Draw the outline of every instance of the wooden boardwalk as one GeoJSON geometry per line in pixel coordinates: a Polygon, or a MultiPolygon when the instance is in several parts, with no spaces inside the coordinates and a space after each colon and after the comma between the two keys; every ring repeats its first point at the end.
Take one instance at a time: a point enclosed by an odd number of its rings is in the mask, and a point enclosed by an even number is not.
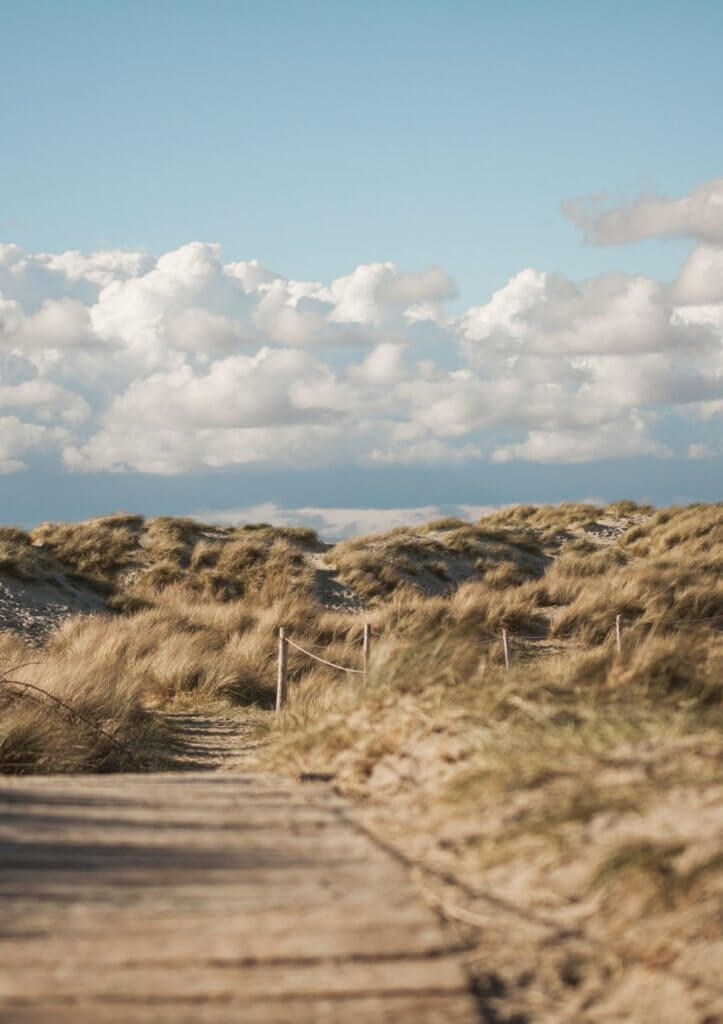
{"type": "Polygon", "coordinates": [[[0,778],[0,1023],[5,1024],[167,1024],[319,1024],[371,1022],[468,1024],[479,1020],[476,1001],[470,992],[455,938],[419,898],[401,864],[345,818],[343,802],[323,783],[296,783],[277,776],[235,771],[139,775],[0,778]]]}

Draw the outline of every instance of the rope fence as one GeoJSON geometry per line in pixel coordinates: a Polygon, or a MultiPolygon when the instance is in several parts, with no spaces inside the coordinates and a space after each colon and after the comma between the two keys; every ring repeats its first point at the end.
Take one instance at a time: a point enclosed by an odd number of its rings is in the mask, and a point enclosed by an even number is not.
{"type": "MultiPolygon", "coordinates": [[[[362,669],[339,664],[315,654],[290,638],[283,626],[278,631],[278,658],[276,712],[280,711],[288,698],[288,656],[290,647],[316,662],[347,674],[362,675],[366,680],[371,651],[372,629],[370,623],[364,623],[362,639],[362,669]]],[[[7,672],[0,674],[0,683],[7,687],[16,687],[21,691],[9,694],[16,698],[24,696],[36,703],[50,702],[67,713],[110,742],[140,767],[141,763],[133,751],[111,734],[82,714],[73,707],[37,685],[9,678],[7,672]],[[34,693],[39,694],[45,701],[40,700],[34,693]]],[[[476,647],[487,648],[500,643],[506,671],[511,669],[512,641],[537,643],[544,641],[551,643],[570,640],[575,634],[569,633],[550,636],[530,635],[513,635],[508,628],[503,627],[500,636],[478,641],[476,647]]],[[[663,619],[644,624],[653,627],[660,625],[683,628],[704,623],[723,623],[723,615],[688,619],[663,619]]],[[[640,620],[633,620],[617,613],[614,625],[615,644],[618,656],[622,656],[622,638],[625,625],[638,624],[640,620]]],[[[586,645],[572,642],[575,649],[583,649],[586,645]]],[[[11,671],[16,671],[30,663],[15,666],[11,671]]],[[[723,633],[723,627],[715,632],[723,633]]]]}
{"type": "MultiPolygon", "coordinates": [[[[355,668],[338,664],[313,653],[290,638],[282,626],[278,631],[278,664],[276,710],[278,713],[286,702],[288,694],[288,652],[289,646],[317,662],[344,673],[361,675],[366,679],[371,649],[372,631],[370,623],[365,623],[362,642],[363,668],[355,668]]],[[[550,636],[538,635],[513,634],[509,628],[503,627],[500,635],[479,641],[474,645],[481,648],[488,648],[500,644],[506,672],[512,668],[512,642],[533,643],[546,642],[553,645],[558,641],[566,642],[564,646],[572,646],[576,649],[587,649],[586,645],[572,640],[574,632],[550,636]]],[[[690,619],[663,619],[644,624],[653,627],[660,625],[684,627],[706,623],[723,623],[723,615],[690,619]]],[[[622,657],[623,650],[622,642],[624,626],[638,624],[639,620],[630,619],[618,613],[611,628],[618,656],[622,657]]],[[[524,654],[531,654],[528,648],[524,654]]]]}
{"type": "Polygon", "coordinates": [[[344,673],[361,675],[366,679],[371,649],[372,632],[370,623],[366,623],[363,630],[362,643],[362,650],[363,668],[357,668],[344,666],[321,657],[308,650],[289,638],[284,627],[279,628],[278,641],[278,662],[277,681],[276,709],[278,713],[286,702],[288,694],[288,651],[290,646],[315,661],[344,673]]]}
{"type": "Polygon", "coordinates": [[[335,669],[349,673],[360,674],[364,674],[364,669],[356,669],[340,665],[320,657],[307,650],[287,637],[286,641],[289,645],[316,661],[335,669]]]}

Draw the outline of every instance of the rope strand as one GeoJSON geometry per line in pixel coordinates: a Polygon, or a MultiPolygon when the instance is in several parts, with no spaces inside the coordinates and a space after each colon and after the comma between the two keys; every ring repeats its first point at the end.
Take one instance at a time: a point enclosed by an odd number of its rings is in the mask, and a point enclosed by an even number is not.
{"type": "Polygon", "coordinates": [[[363,670],[346,667],[332,662],[326,659],[320,657],[307,650],[287,637],[285,642],[314,660],[333,668],[349,673],[358,674],[364,674],[363,670]]]}

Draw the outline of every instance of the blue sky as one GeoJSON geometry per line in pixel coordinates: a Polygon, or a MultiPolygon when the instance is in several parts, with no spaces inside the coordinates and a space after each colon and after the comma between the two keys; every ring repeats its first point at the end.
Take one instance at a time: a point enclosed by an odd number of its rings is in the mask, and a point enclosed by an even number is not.
{"type": "Polygon", "coordinates": [[[0,168],[1,217],[16,241],[32,250],[139,246],[157,254],[196,238],[221,242],[228,259],[256,258],[282,272],[314,280],[334,277],[364,262],[390,259],[404,266],[442,264],[471,302],[498,287],[524,264],[580,276],[612,268],[672,275],[681,247],[645,246],[630,252],[590,253],[558,211],[562,198],[607,190],[637,191],[648,182],[671,194],[684,193],[721,171],[720,109],[723,8],[719,3],[494,4],[268,2],[40,3],[4,4],[0,52],[6,85],[2,108],[3,156],[0,168]]]}
{"type": "MultiPolygon", "coordinates": [[[[723,174],[721,119],[723,8],[719,3],[364,3],[44,3],[3,4],[0,49],[4,86],[0,100],[0,241],[19,246],[32,265],[21,272],[16,251],[0,284],[0,297],[14,304],[0,340],[0,422],[5,423],[5,473],[0,476],[0,515],[21,521],[92,513],[130,504],[142,511],[189,511],[274,502],[290,507],[313,504],[307,481],[314,480],[319,504],[367,504],[380,507],[632,494],[658,501],[720,497],[720,342],[715,314],[674,338],[659,318],[641,325],[645,355],[618,312],[624,306],[634,324],[654,306],[701,308],[698,284],[670,290],[694,247],[712,246],[714,267],[723,238],[699,223],[667,225],[672,207],[658,209],[620,245],[560,210],[565,199],[608,193],[613,209],[642,195],[688,197],[723,174]],[[320,282],[327,292],[284,293],[286,306],[346,327],[314,336],[257,310],[256,301],[237,302],[219,268],[253,259],[274,273],[266,281],[320,282]],[[559,402],[581,409],[573,424],[542,408],[536,418],[497,407],[516,370],[503,362],[511,355],[528,360],[517,376],[541,374],[541,388],[569,378],[559,402]],[[117,443],[129,420],[163,404],[164,387],[193,409],[193,458],[167,453],[184,442],[182,417],[147,416],[152,455],[117,443]],[[283,353],[291,397],[270,396],[255,420],[248,412],[256,387],[247,364],[262,345],[283,353]],[[204,286],[180,309],[189,260],[173,260],[161,286],[138,285],[159,257],[198,241],[221,246],[192,256],[204,286]],[[358,290],[330,300],[327,289],[359,268],[389,262],[399,270],[379,272],[374,310],[358,313],[358,290]],[[148,254],[122,269],[50,267],[40,254],[100,251],[148,254]],[[314,438],[294,449],[291,486],[283,434],[272,443],[258,430],[313,430],[314,438]],[[629,376],[646,380],[626,401],[615,399],[628,385],[619,366],[627,347],[638,360],[629,376]],[[210,416],[212,384],[239,406],[237,419],[210,416]],[[43,502],[45,483],[52,478],[79,500],[43,502]],[[435,314],[412,321],[400,304],[402,293],[435,314]],[[99,289],[125,286],[126,306],[99,302],[99,289]],[[565,297],[585,280],[602,281],[575,305],[565,297]],[[240,453],[240,429],[259,450],[252,464],[240,453]],[[603,458],[588,436],[597,427],[613,458],[603,458]],[[570,462],[574,430],[583,430],[581,462],[570,462]],[[526,267],[560,280],[526,279],[508,289],[526,267]],[[571,348],[559,325],[567,315],[579,335],[571,348]],[[148,333],[152,316],[164,322],[163,346],[148,333]],[[600,411],[594,423],[582,414],[589,392],[600,411]],[[665,379],[691,394],[683,410],[665,379]],[[519,300],[525,309],[524,339],[508,318],[519,318],[519,300]],[[495,310],[469,317],[507,288],[495,310]],[[427,268],[440,268],[445,280],[418,277],[427,268]],[[145,302],[145,327],[128,319],[145,302]],[[604,283],[612,272],[627,275],[615,288],[604,283]],[[205,330],[221,332],[216,348],[205,340],[205,330]],[[340,480],[350,473],[361,484],[351,491],[340,480]],[[447,379],[441,373],[471,373],[474,380],[447,379]],[[359,422],[368,441],[351,443],[359,422]],[[601,326],[600,307],[609,302],[610,318],[601,326]],[[326,406],[306,393],[321,388],[326,406]],[[305,355],[290,368],[291,348],[305,355]],[[173,306],[158,306],[159,287],[173,306]],[[633,291],[646,310],[631,310],[633,291]]],[[[529,391],[519,388],[519,404],[530,407],[529,391]]],[[[712,273],[695,265],[688,278],[712,273]]]]}

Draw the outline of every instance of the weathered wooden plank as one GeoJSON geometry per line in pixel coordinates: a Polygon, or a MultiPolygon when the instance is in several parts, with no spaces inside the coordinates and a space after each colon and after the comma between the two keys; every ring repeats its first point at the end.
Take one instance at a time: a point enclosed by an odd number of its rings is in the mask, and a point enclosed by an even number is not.
{"type": "Polygon", "coordinates": [[[384,906],[390,919],[396,915],[396,908],[409,906],[416,899],[409,889],[380,870],[372,872],[364,870],[365,865],[346,864],[332,872],[320,872],[309,869],[282,871],[259,871],[248,874],[243,881],[232,876],[211,886],[202,871],[197,882],[186,885],[168,884],[154,886],[153,874],[147,873],[145,886],[137,879],[125,886],[111,885],[104,879],[83,886],[82,897],[78,891],[78,881],[73,877],[63,885],[51,880],[38,883],[30,875],[31,886],[22,879],[5,878],[0,885],[0,933],[5,934],[26,922],[47,922],[49,928],[66,929],[74,921],[101,922],[113,910],[114,920],[123,921],[126,915],[210,914],[216,919],[227,918],[229,911],[238,914],[258,912],[259,908],[269,911],[286,911],[290,906],[299,914],[334,907],[339,915],[351,916],[356,921],[374,905],[384,906]]]}
{"type": "Polygon", "coordinates": [[[302,911],[287,909],[273,913],[225,913],[221,926],[207,913],[183,914],[167,912],[159,922],[157,915],[140,914],[130,910],[113,916],[113,933],[107,933],[107,917],[66,916],[66,920],[37,914],[22,918],[0,938],[0,963],[5,971],[25,966],[91,962],[97,967],[149,962],[162,964],[194,956],[194,950],[201,950],[204,958],[218,962],[335,959],[360,956],[383,957],[404,954],[408,956],[435,955],[452,950],[452,940],[421,907],[413,905],[397,909],[394,919],[383,907],[356,905],[302,911]],[[35,937],[41,929],[47,929],[47,937],[41,944],[35,937]]]}
{"type": "Polygon", "coordinates": [[[289,795],[300,800],[311,798],[343,803],[324,782],[308,782],[301,785],[292,780],[273,773],[247,772],[211,773],[207,771],[185,772],[124,773],[101,775],[53,775],[5,776],[2,780],[2,789],[7,792],[18,790],[89,794],[88,781],[92,779],[92,793],[109,792],[119,794],[130,793],[135,789],[146,793],[148,798],[155,798],[155,794],[166,789],[208,791],[220,796],[225,790],[240,798],[246,793],[256,798],[272,795],[289,795]],[[150,779],[152,786],[147,786],[150,779]]]}
{"type": "Polygon", "coordinates": [[[3,1024],[471,1024],[475,1019],[468,995],[405,995],[366,996],[354,998],[287,1000],[272,1001],[258,1000],[251,1004],[165,1001],[146,1006],[133,1003],[74,1002],[70,1004],[42,1002],[22,1007],[6,1007],[2,1017],[3,1024]]]}
{"type": "Polygon", "coordinates": [[[39,873],[17,869],[0,874],[0,899],[6,909],[14,900],[29,905],[54,905],[61,909],[74,905],[143,906],[158,908],[214,905],[238,908],[300,906],[345,901],[367,893],[371,899],[385,900],[392,906],[405,901],[409,894],[400,874],[387,874],[383,864],[369,865],[363,862],[341,862],[315,868],[310,864],[292,865],[283,868],[260,865],[244,871],[230,869],[222,871],[205,870],[201,867],[194,871],[176,872],[162,879],[153,868],[126,872],[108,871],[81,879],[76,871],[59,872],[52,877],[39,877],[39,873]]]}
{"type": "Polygon", "coordinates": [[[242,836],[226,837],[210,828],[199,828],[195,834],[188,835],[182,830],[135,826],[132,834],[114,834],[111,830],[70,828],[65,832],[50,836],[41,828],[19,827],[0,836],[0,864],[7,866],[55,863],[93,864],[99,860],[106,862],[140,863],[166,855],[167,859],[190,863],[201,854],[213,865],[222,866],[235,857],[249,864],[259,858],[288,860],[317,858],[333,859],[349,856],[385,858],[381,850],[371,849],[361,835],[344,826],[331,825],[326,829],[303,832],[290,829],[251,830],[242,836]]]}
{"type": "Polygon", "coordinates": [[[275,776],[204,774],[185,775],[10,779],[0,781],[0,1022],[53,1022],[235,1022],[292,1024],[379,1021],[476,1021],[476,1006],[457,958],[459,944],[419,899],[402,865],[340,814],[343,804],[325,785],[298,786],[275,776]]]}
{"type": "Polygon", "coordinates": [[[301,963],[215,965],[182,958],[171,964],[143,964],[107,966],[98,972],[92,962],[65,960],[60,963],[14,967],[12,971],[0,966],[0,1003],[28,1001],[28,993],[48,999],[78,998],[129,1001],[129,994],[136,1002],[151,1002],[171,998],[178,1000],[232,1000],[253,1002],[258,999],[268,999],[270,994],[283,993],[283,998],[404,994],[432,994],[461,993],[467,989],[467,980],[458,962],[450,957],[359,961],[347,960],[342,964],[313,961],[301,963]]]}
{"type": "Polygon", "coordinates": [[[220,834],[262,828],[290,828],[304,832],[342,826],[342,822],[330,816],[328,811],[303,804],[291,808],[280,801],[274,804],[245,804],[240,807],[227,805],[217,808],[191,803],[181,809],[177,804],[153,806],[127,802],[122,806],[109,802],[91,807],[75,804],[62,808],[45,803],[21,805],[16,803],[9,809],[0,808],[0,831],[5,832],[19,828],[43,830],[45,835],[57,830],[72,828],[102,828],[110,833],[116,833],[130,827],[155,825],[159,828],[192,832],[199,827],[211,828],[220,834]]]}

